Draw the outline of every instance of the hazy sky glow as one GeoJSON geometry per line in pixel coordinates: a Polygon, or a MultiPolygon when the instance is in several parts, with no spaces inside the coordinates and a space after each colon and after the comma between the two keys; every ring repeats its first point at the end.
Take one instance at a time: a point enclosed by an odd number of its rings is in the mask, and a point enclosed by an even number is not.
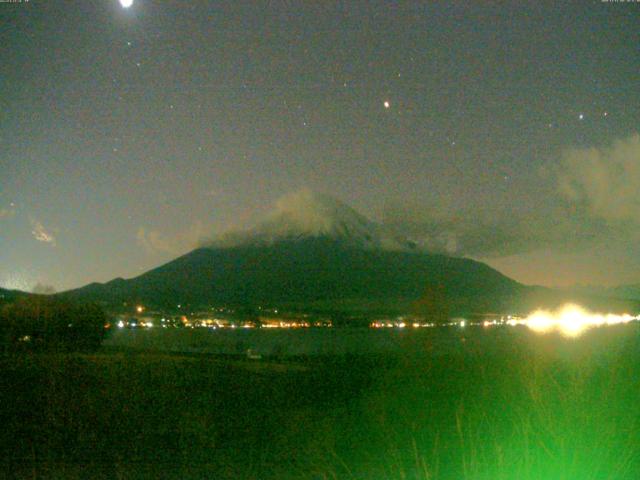
{"type": "Polygon", "coordinates": [[[77,3],[33,0],[26,3],[2,3],[0,70],[0,286],[29,289],[38,283],[61,289],[138,274],[193,248],[200,238],[253,222],[282,196],[307,186],[337,197],[368,217],[441,241],[443,251],[483,259],[518,280],[549,285],[640,283],[640,89],[640,4],[607,2],[515,2],[510,6],[485,6],[483,2],[408,2],[389,7],[388,2],[165,2],[104,0],[77,3]]]}

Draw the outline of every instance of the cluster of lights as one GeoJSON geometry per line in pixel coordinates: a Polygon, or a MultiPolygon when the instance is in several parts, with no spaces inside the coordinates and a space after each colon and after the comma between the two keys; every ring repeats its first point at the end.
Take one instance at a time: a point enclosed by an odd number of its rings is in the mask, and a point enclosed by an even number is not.
{"type": "Polygon", "coordinates": [[[387,328],[401,328],[399,329],[408,328],[426,328],[438,326],[434,323],[428,323],[397,321],[374,321],[369,324],[370,328],[378,329],[387,328]]]}
{"type": "Polygon", "coordinates": [[[241,328],[247,329],[254,328],[257,326],[250,322],[232,323],[225,320],[211,319],[204,320],[196,320],[192,322],[185,320],[183,322],[185,327],[190,328],[209,328],[214,330],[228,328],[232,329],[241,328]]]}
{"type": "Polygon", "coordinates": [[[153,322],[149,321],[127,321],[121,320],[117,322],[117,327],[121,329],[126,327],[129,328],[151,328],[154,326],[153,322]]]}
{"type": "Polygon", "coordinates": [[[269,322],[262,325],[263,328],[308,328],[312,325],[306,321],[277,321],[275,322],[269,322]]]}
{"type": "Polygon", "coordinates": [[[455,327],[464,328],[468,326],[481,326],[486,328],[503,325],[512,326],[524,326],[537,333],[558,332],[567,337],[577,337],[589,329],[602,326],[607,326],[627,323],[640,320],[640,316],[635,316],[628,314],[603,314],[593,313],[575,304],[567,304],[555,311],[537,310],[524,318],[510,315],[496,319],[486,320],[479,322],[471,322],[465,319],[454,319],[450,322],[437,324],[433,323],[407,322],[402,319],[394,321],[373,321],[369,326],[376,329],[389,328],[404,328],[411,327],[416,328],[441,326],[446,327],[455,327]]]}
{"type": "Polygon", "coordinates": [[[524,319],[520,320],[509,320],[508,325],[524,325],[535,332],[544,333],[556,331],[567,337],[577,337],[589,329],[596,327],[606,326],[629,323],[630,322],[640,320],[640,316],[633,316],[629,314],[600,314],[589,312],[580,306],[573,304],[568,304],[553,312],[545,310],[537,310],[524,319]]]}
{"type": "MultiPolygon", "coordinates": [[[[591,328],[628,323],[634,321],[640,320],[640,316],[635,316],[628,314],[603,314],[593,313],[575,304],[566,304],[555,311],[537,310],[524,318],[510,316],[492,320],[486,320],[478,324],[472,324],[487,327],[499,325],[518,326],[524,326],[537,333],[544,333],[557,332],[567,337],[577,337],[591,328]]],[[[463,328],[468,324],[465,320],[461,320],[456,324],[463,328]]]]}
{"type": "Polygon", "coordinates": [[[331,328],[333,325],[331,321],[320,321],[312,322],[304,320],[282,320],[272,321],[263,319],[261,322],[261,328],[267,328],[271,329],[276,328],[282,328],[287,329],[294,328],[331,328]]]}
{"type": "MultiPolygon", "coordinates": [[[[262,319],[258,322],[244,321],[235,321],[224,319],[215,318],[203,319],[189,319],[185,316],[182,316],[178,319],[168,319],[162,318],[158,324],[163,328],[173,327],[194,328],[206,328],[214,330],[221,329],[242,329],[265,328],[273,329],[276,328],[286,329],[305,328],[328,328],[332,327],[332,322],[325,320],[313,321],[301,320],[262,319]]],[[[150,319],[134,318],[128,320],[124,319],[119,320],[116,324],[118,328],[150,328],[155,325],[150,319]]],[[[144,308],[139,306],[135,309],[138,313],[142,312],[144,308]]]]}
{"type": "MultiPolygon", "coordinates": [[[[494,326],[506,325],[511,326],[524,326],[537,333],[558,332],[567,337],[577,337],[587,330],[595,327],[622,324],[640,320],[640,316],[635,316],[628,314],[603,314],[593,313],[575,304],[567,304],[555,311],[537,310],[524,318],[510,315],[495,319],[473,322],[460,318],[444,323],[425,322],[405,317],[398,317],[394,319],[377,320],[370,323],[368,327],[376,329],[395,328],[400,329],[411,328],[416,329],[443,326],[464,328],[468,326],[481,326],[486,328],[494,326]]],[[[160,322],[163,328],[181,326],[188,328],[233,329],[239,328],[248,329],[252,328],[285,329],[332,327],[332,323],[328,321],[312,321],[295,319],[276,319],[262,318],[258,323],[250,322],[237,322],[224,319],[206,319],[189,321],[186,316],[182,316],[179,322],[162,318],[160,322]]],[[[121,320],[116,323],[118,328],[151,328],[155,325],[149,319],[129,320],[121,320]]],[[[141,313],[146,309],[142,306],[136,306],[136,312],[141,313]]]]}

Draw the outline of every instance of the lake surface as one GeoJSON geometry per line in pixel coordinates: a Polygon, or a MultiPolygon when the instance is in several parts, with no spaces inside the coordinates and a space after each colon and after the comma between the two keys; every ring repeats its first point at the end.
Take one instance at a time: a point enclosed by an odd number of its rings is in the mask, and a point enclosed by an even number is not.
{"type": "Polygon", "coordinates": [[[522,327],[501,326],[486,328],[480,326],[392,329],[347,328],[270,329],[169,329],[115,329],[104,342],[104,346],[158,351],[228,355],[244,355],[250,350],[253,354],[267,356],[362,355],[403,353],[414,356],[468,353],[490,350],[497,346],[542,349],[582,349],[588,353],[638,340],[640,331],[638,324],[593,329],[578,338],[568,339],[556,334],[535,334],[522,327]]]}

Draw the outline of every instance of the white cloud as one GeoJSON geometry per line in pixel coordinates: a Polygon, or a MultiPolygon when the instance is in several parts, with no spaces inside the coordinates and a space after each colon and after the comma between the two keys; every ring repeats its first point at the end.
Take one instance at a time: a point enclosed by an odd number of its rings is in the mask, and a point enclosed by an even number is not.
{"type": "Polygon", "coordinates": [[[56,246],[56,240],[52,233],[45,228],[41,222],[33,219],[31,221],[32,230],[32,234],[35,239],[41,242],[48,243],[52,246],[56,246]]]}
{"type": "Polygon", "coordinates": [[[593,248],[595,244],[604,245],[615,240],[630,240],[640,238],[640,135],[636,134],[617,140],[609,146],[596,148],[568,148],[561,153],[558,167],[552,170],[553,176],[545,178],[560,196],[549,199],[539,198],[541,204],[547,203],[546,207],[534,208],[522,215],[489,217],[475,210],[460,213],[434,210],[429,208],[398,210],[392,212],[384,219],[412,233],[415,239],[435,251],[480,257],[499,257],[544,249],[560,252],[593,248]]]}
{"type": "Polygon", "coordinates": [[[198,221],[186,230],[173,235],[164,234],[156,230],[149,230],[143,226],[139,226],[136,236],[137,243],[149,253],[152,254],[162,253],[179,254],[185,253],[190,250],[197,247],[202,238],[209,232],[202,222],[198,221]]]}
{"type": "Polygon", "coordinates": [[[631,223],[640,227],[640,135],[637,133],[627,138],[615,141],[611,146],[603,148],[574,148],[566,150],[563,154],[558,176],[558,186],[560,194],[571,203],[584,209],[590,215],[614,225],[627,224],[631,223]]]}

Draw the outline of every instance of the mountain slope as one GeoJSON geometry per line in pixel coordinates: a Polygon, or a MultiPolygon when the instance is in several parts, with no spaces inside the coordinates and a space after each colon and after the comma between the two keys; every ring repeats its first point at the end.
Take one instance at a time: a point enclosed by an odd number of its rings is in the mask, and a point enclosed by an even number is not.
{"type": "Polygon", "coordinates": [[[25,292],[18,290],[12,290],[4,289],[0,288],[0,305],[3,303],[9,303],[14,301],[19,298],[31,295],[30,293],[25,292]]]}
{"type": "Polygon", "coordinates": [[[225,248],[200,248],[164,265],[133,279],[127,280],[118,279],[103,285],[92,284],[67,294],[86,299],[116,302],[140,302],[166,307],[174,307],[178,304],[204,305],[227,304],[240,304],[244,305],[354,301],[392,301],[413,302],[421,299],[430,286],[436,286],[444,291],[453,313],[500,309],[505,303],[521,293],[523,286],[481,263],[470,260],[437,255],[359,248],[329,237],[321,236],[290,240],[281,240],[268,245],[247,245],[225,248]]]}
{"type": "Polygon", "coordinates": [[[67,297],[106,303],[116,308],[136,303],[173,309],[180,304],[194,308],[221,305],[321,307],[338,311],[346,305],[420,313],[439,317],[491,312],[526,312],[539,307],[555,307],[567,300],[577,300],[588,307],[626,309],[627,303],[576,295],[539,287],[526,287],[508,278],[485,264],[472,260],[425,252],[397,233],[390,234],[380,225],[371,221],[340,201],[307,189],[282,198],[264,221],[252,229],[223,235],[206,245],[133,279],[117,279],[104,284],[92,284],[59,295],[67,297]]]}

